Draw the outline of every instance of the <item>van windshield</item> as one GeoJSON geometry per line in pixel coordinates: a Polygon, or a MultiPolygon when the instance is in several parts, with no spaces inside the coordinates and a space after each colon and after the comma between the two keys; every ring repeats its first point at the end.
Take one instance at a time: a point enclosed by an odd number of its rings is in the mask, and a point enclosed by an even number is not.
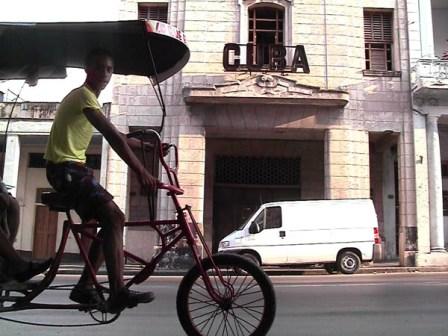
{"type": "Polygon", "coordinates": [[[253,210],[247,213],[249,213],[249,214],[245,220],[244,220],[243,224],[239,226],[236,230],[239,231],[243,230],[243,228],[247,225],[249,221],[253,216],[258,209],[254,209],[256,210],[253,210]]]}

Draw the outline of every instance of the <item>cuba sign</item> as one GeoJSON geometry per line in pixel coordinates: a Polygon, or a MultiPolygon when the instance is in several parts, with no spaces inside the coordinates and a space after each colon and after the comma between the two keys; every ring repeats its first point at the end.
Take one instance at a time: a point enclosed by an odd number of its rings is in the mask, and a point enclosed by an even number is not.
{"type": "Polygon", "coordinates": [[[276,44],[255,44],[251,43],[245,44],[228,43],[224,45],[223,56],[223,66],[226,71],[245,71],[280,72],[298,72],[299,70],[304,73],[309,73],[310,71],[304,47],[303,45],[287,46],[276,44]],[[243,62],[242,55],[245,47],[245,62],[243,62]],[[287,51],[290,51],[289,56],[287,51]]]}

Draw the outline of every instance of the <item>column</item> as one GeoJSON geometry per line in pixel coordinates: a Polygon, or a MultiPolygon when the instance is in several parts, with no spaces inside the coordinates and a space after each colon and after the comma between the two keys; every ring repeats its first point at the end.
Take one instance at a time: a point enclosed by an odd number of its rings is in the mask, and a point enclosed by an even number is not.
{"type": "Polygon", "coordinates": [[[426,116],[415,112],[413,116],[414,130],[415,171],[416,195],[416,221],[418,233],[417,246],[418,254],[426,254],[430,253],[430,230],[429,191],[428,153],[428,146],[427,141],[428,139],[426,125],[426,116]]]}
{"type": "Polygon", "coordinates": [[[421,53],[422,58],[434,58],[434,40],[432,14],[431,0],[419,0],[419,12],[420,10],[419,21],[421,48],[422,48],[421,53]]]}
{"type": "Polygon", "coordinates": [[[431,251],[444,251],[444,234],[443,211],[442,186],[441,166],[440,147],[437,120],[438,122],[438,116],[428,115],[427,120],[428,165],[429,177],[429,192],[430,214],[430,241],[431,251]]]}
{"type": "Polygon", "coordinates": [[[20,140],[18,135],[8,135],[7,140],[5,156],[5,160],[3,178],[4,183],[13,187],[9,191],[14,197],[16,196],[18,179],[19,170],[20,150],[20,140]]]}

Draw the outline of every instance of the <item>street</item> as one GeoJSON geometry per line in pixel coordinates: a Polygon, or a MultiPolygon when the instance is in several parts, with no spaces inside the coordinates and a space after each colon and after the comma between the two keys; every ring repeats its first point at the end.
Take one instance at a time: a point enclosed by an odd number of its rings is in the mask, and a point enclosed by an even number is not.
{"type": "MultiPolygon", "coordinates": [[[[274,284],[277,297],[277,315],[269,335],[288,336],[366,336],[389,335],[398,336],[411,335],[446,336],[448,332],[448,273],[403,273],[401,274],[369,274],[348,276],[336,275],[301,276],[279,276],[271,277],[274,284]]],[[[141,306],[124,312],[117,321],[109,325],[77,328],[52,328],[21,325],[0,320],[1,335],[15,336],[94,335],[121,335],[132,336],[148,335],[167,336],[184,335],[176,316],[175,297],[180,277],[156,277],[137,289],[155,291],[156,299],[153,303],[141,306]]],[[[1,317],[16,318],[41,323],[64,324],[92,323],[92,318],[87,314],[76,311],[27,311],[23,312],[2,314],[1,317]]],[[[68,302],[68,291],[50,291],[41,301],[68,302]]],[[[57,280],[58,285],[76,282],[75,276],[60,276],[57,280]]]]}

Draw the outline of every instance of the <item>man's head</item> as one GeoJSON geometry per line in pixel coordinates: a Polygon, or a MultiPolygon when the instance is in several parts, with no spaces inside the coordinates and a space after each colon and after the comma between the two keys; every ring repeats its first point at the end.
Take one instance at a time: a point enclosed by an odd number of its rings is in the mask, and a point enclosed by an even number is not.
{"type": "Polygon", "coordinates": [[[104,49],[92,49],[88,54],[85,60],[85,71],[87,75],[86,81],[89,86],[94,90],[100,92],[106,87],[110,80],[111,76],[113,72],[113,60],[112,56],[110,52],[104,49]]]}

